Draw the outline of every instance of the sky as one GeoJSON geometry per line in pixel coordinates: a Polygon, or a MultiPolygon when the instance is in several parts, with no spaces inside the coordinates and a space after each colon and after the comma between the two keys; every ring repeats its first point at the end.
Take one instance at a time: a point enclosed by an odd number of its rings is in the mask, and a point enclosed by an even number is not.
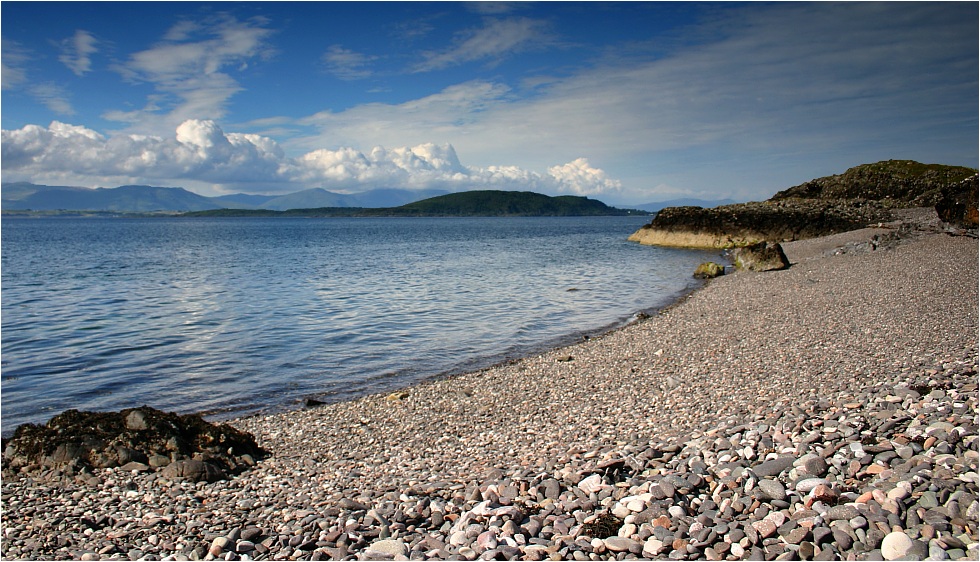
{"type": "Polygon", "coordinates": [[[502,189],[589,196],[611,204],[635,204],[679,198],[761,200],[782,189],[866,163],[895,158],[978,168],[978,4],[974,2],[899,3],[501,2],[5,2],[0,5],[2,180],[95,187],[141,184],[184,187],[206,196],[233,193],[279,194],[315,187],[346,193],[382,188],[465,190],[502,189]]]}

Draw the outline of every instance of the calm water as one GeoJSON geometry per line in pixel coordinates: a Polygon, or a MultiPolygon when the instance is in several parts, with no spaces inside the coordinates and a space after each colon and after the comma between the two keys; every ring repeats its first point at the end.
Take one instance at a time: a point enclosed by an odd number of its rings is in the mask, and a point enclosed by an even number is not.
{"type": "Polygon", "coordinates": [[[628,321],[635,312],[666,305],[692,285],[691,271],[713,253],[650,248],[627,242],[625,237],[649,219],[642,217],[592,218],[328,219],[6,219],[2,220],[2,428],[5,436],[23,422],[43,422],[64,409],[118,409],[146,404],[166,410],[208,413],[220,417],[293,407],[307,397],[328,401],[400,386],[433,375],[486,366],[490,363],[551,347],[628,321]]]}

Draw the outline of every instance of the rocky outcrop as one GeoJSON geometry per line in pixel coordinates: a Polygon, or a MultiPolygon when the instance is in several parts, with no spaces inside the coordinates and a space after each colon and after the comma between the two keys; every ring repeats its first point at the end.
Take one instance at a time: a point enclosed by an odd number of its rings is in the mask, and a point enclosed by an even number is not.
{"type": "Polygon", "coordinates": [[[164,478],[213,481],[243,470],[265,455],[252,436],[225,424],[211,424],[198,415],[179,415],[144,406],[117,412],[86,412],[68,410],[50,420],[46,425],[26,424],[17,428],[12,438],[4,443],[4,472],[8,474],[24,471],[55,471],[68,476],[94,468],[126,467],[133,470],[149,470],[162,467],[164,478]]]}
{"type": "Polygon", "coordinates": [[[733,248],[765,241],[789,241],[848,231],[889,220],[891,216],[888,209],[880,203],[866,200],[832,201],[791,199],[787,200],[743,203],[706,209],[698,207],[679,207],[663,209],[649,224],[642,227],[628,238],[632,241],[649,245],[700,248],[733,248]]]}
{"type": "Polygon", "coordinates": [[[933,164],[923,164],[909,160],[889,160],[854,167],[841,174],[815,179],[777,193],[772,197],[772,201],[797,198],[831,200],[862,199],[874,200],[900,207],[923,207],[936,205],[948,188],[976,174],[976,170],[964,167],[933,164]]]}
{"type": "Polygon", "coordinates": [[[662,210],[651,223],[636,231],[629,239],[642,244],[698,248],[734,248],[766,241],[785,242],[844,232],[892,220],[892,209],[936,206],[938,212],[962,228],[975,228],[977,212],[976,170],[968,168],[892,160],[850,168],[843,174],[816,179],[780,192],[767,201],[728,205],[707,209],[696,207],[676,207],[662,210]]]}

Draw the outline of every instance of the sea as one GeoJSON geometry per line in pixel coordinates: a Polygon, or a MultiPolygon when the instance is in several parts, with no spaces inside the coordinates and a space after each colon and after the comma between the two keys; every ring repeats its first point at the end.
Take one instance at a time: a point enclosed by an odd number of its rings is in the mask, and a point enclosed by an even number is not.
{"type": "Polygon", "coordinates": [[[203,414],[211,420],[303,407],[307,400],[330,402],[401,388],[428,378],[470,371],[574,342],[618,327],[669,304],[697,285],[691,274],[700,262],[719,259],[717,253],[643,246],[625,240],[650,217],[466,218],[6,218],[2,219],[0,282],[0,417],[4,437],[22,423],[43,423],[65,409],[109,411],[146,405],[168,411],[203,414]]]}

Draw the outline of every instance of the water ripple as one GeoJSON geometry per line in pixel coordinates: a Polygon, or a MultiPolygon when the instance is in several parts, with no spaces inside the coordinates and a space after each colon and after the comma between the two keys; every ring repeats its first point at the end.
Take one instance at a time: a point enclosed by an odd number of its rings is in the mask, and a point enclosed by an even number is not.
{"type": "Polygon", "coordinates": [[[199,411],[225,416],[292,406],[306,398],[337,399],[399,386],[437,374],[475,368],[554,345],[625,322],[634,312],[665,305],[692,284],[690,271],[713,254],[643,247],[624,241],[646,219],[635,217],[544,219],[115,219],[7,219],[2,222],[2,419],[4,435],[23,422],[41,422],[65,408],[116,409],[144,404],[182,412],[199,411]]]}

